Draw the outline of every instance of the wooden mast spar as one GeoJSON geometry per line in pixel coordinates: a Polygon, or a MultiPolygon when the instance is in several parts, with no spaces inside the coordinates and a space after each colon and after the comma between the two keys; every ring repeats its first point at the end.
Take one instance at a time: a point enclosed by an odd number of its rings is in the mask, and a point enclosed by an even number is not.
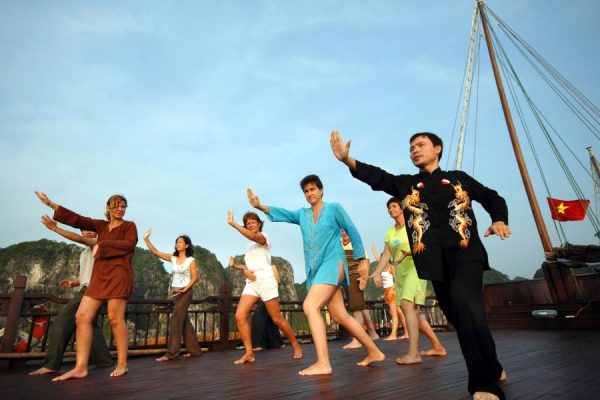
{"type": "Polygon", "coordinates": [[[511,113],[504,89],[495,54],[484,10],[484,1],[478,0],[477,4],[479,9],[479,14],[481,19],[491,63],[507,126],[517,162],[529,202],[547,260],[553,258],[554,254],[554,250],[541,214],[539,206],[536,197],[523,156],[512,118],[511,113]]]}
{"type": "Polygon", "coordinates": [[[486,17],[484,10],[485,6],[483,0],[478,0],[477,3],[496,83],[509,133],[516,159],[534,219],[542,244],[544,252],[545,260],[542,264],[543,273],[548,286],[549,292],[554,302],[560,303],[571,301],[576,299],[576,290],[570,282],[567,267],[562,265],[559,261],[555,250],[552,245],[547,229],[542,217],[520,146],[503,86],[486,17]]]}

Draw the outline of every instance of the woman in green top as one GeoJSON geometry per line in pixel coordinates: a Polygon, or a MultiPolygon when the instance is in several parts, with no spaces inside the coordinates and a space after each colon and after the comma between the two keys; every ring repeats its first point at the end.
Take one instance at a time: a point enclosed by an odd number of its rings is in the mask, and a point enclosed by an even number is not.
{"type": "Polygon", "coordinates": [[[396,300],[400,305],[405,315],[409,339],[409,349],[406,355],[396,359],[396,363],[401,365],[421,363],[421,355],[434,356],[445,356],[446,352],[428,322],[419,312],[418,305],[424,305],[427,281],[419,279],[413,260],[400,201],[393,197],[387,203],[388,214],[395,221],[395,225],[386,232],[384,251],[380,258],[376,269],[371,276],[378,286],[382,286],[381,272],[390,262],[394,265],[395,273],[396,300]],[[432,349],[418,353],[419,330],[428,337],[432,345],[432,349]]]}

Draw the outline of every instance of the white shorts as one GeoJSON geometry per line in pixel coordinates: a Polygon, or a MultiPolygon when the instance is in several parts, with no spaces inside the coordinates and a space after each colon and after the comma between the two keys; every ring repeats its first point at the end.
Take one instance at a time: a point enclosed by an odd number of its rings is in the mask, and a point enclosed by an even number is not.
{"type": "Polygon", "coordinates": [[[274,299],[279,297],[278,290],[278,286],[277,282],[273,276],[272,277],[262,278],[258,278],[252,282],[247,282],[243,290],[242,295],[249,295],[253,296],[258,297],[264,302],[274,299]]]}

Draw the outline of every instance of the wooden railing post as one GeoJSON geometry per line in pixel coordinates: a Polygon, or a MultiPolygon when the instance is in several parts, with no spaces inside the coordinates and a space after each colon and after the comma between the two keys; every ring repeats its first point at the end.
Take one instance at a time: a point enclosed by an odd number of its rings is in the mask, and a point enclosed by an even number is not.
{"type": "Polygon", "coordinates": [[[229,315],[231,304],[229,289],[227,283],[224,283],[221,287],[220,295],[221,299],[219,303],[220,325],[220,340],[218,346],[221,350],[229,348],[229,315]]]}
{"type": "Polygon", "coordinates": [[[565,280],[565,275],[560,271],[561,267],[557,261],[553,260],[547,260],[542,264],[542,268],[553,301],[558,303],[567,301],[572,299],[572,297],[569,293],[569,288],[565,280]]]}
{"type": "MultiPolygon", "coordinates": [[[[17,336],[18,328],[27,280],[27,276],[16,276],[14,283],[14,287],[9,304],[7,312],[7,316],[3,339],[0,348],[0,352],[5,353],[12,352],[14,343],[17,336]]],[[[11,360],[9,359],[2,359],[0,362],[0,369],[6,369],[10,368],[11,360]]]]}

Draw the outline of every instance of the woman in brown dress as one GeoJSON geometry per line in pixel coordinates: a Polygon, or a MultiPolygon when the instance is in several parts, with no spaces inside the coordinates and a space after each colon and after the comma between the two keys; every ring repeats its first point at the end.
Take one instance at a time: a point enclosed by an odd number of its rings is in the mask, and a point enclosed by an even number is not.
{"type": "Polygon", "coordinates": [[[53,381],[60,381],[73,378],[85,378],[88,373],[88,361],[92,338],[92,322],[104,301],[108,301],[108,318],[112,328],[117,350],[117,366],[109,376],[113,377],[120,376],[127,372],[128,331],[125,319],[126,306],[133,289],[133,275],[132,260],[138,239],[135,223],[123,219],[128,202],[123,195],[113,195],[107,200],[105,216],[107,220],[94,219],[81,216],[49,200],[45,193],[35,192],[40,201],[54,210],[53,219],[69,226],[98,233],[97,244],[93,247],[94,267],[90,283],[76,314],[76,336],[77,350],[75,367],[61,376],[54,378],[53,381]]]}

